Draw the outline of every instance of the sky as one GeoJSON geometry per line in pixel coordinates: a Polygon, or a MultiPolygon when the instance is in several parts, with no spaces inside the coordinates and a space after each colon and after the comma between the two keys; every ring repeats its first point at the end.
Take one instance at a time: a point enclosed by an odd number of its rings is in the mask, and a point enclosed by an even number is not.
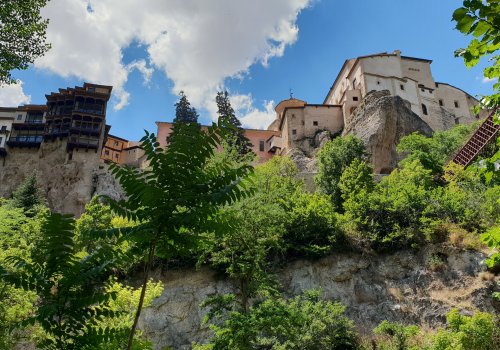
{"type": "Polygon", "coordinates": [[[461,59],[454,57],[454,50],[466,46],[469,39],[454,29],[450,16],[463,2],[457,0],[167,0],[51,0],[41,14],[50,20],[47,36],[53,48],[26,70],[12,72],[19,84],[0,88],[0,106],[16,106],[26,103],[45,104],[45,95],[60,88],[79,86],[86,82],[113,86],[113,95],[107,108],[107,124],[112,125],[111,134],[136,141],[144,135],[144,130],[156,132],[155,121],[172,121],[179,92],[184,91],[199,113],[201,123],[209,123],[216,118],[215,94],[219,90],[229,90],[231,101],[244,125],[251,128],[265,128],[274,118],[274,105],[292,95],[310,103],[322,103],[339,70],[346,59],[368,54],[401,50],[403,55],[431,59],[433,75],[436,81],[449,83],[465,90],[474,96],[491,93],[493,82],[482,79],[482,70],[487,61],[468,71],[461,59]]]}

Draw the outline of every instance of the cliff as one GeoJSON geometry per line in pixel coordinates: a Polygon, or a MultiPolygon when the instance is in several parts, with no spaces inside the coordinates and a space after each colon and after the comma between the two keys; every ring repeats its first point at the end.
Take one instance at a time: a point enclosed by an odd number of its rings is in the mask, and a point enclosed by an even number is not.
{"type": "Polygon", "coordinates": [[[358,107],[352,116],[346,120],[344,130],[342,135],[355,135],[364,141],[367,151],[371,157],[375,173],[389,173],[396,166],[399,159],[396,147],[402,137],[410,134],[414,132],[419,132],[427,136],[431,136],[433,131],[429,125],[410,109],[410,103],[397,96],[391,96],[389,91],[379,91],[369,93],[358,107]]]}
{"type": "MultiPolygon", "coordinates": [[[[383,320],[417,324],[434,327],[445,323],[445,315],[453,306],[467,312],[478,310],[493,312],[498,311],[498,305],[494,305],[491,296],[495,284],[482,262],[485,257],[481,252],[460,250],[445,245],[427,246],[421,251],[403,251],[388,255],[366,255],[354,253],[335,254],[316,261],[296,261],[276,272],[276,276],[287,296],[294,296],[306,290],[321,288],[324,299],[337,300],[347,306],[347,314],[356,324],[359,331],[365,334],[383,320]],[[428,262],[431,256],[436,254],[446,261],[439,271],[433,271],[428,262]]],[[[193,270],[169,271],[165,273],[157,272],[155,278],[164,280],[165,290],[141,316],[140,327],[146,337],[155,344],[155,350],[170,346],[174,349],[189,349],[192,341],[202,342],[211,333],[207,326],[200,324],[206,311],[199,307],[200,303],[209,296],[217,293],[222,294],[237,291],[232,281],[222,278],[207,267],[197,271],[193,270]]]]}

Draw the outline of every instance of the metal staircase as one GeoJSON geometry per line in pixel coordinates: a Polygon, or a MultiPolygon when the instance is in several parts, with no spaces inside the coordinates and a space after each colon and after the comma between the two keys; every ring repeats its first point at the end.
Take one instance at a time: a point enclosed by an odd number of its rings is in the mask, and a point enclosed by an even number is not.
{"type": "Polygon", "coordinates": [[[463,166],[466,167],[471,164],[474,159],[479,155],[483,148],[495,139],[498,134],[500,129],[500,125],[494,124],[493,119],[493,115],[496,113],[491,113],[485,120],[472,136],[469,140],[458,152],[453,159],[454,162],[463,166]]]}

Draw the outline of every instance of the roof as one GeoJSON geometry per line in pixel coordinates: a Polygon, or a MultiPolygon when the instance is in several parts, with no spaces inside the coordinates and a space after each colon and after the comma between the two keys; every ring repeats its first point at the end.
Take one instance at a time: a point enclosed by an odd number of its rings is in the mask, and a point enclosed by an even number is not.
{"type": "Polygon", "coordinates": [[[19,107],[0,107],[0,112],[16,112],[18,108],[19,107]]]}
{"type": "Polygon", "coordinates": [[[325,104],[307,104],[303,106],[287,107],[285,108],[283,112],[283,118],[281,118],[280,123],[279,130],[281,130],[284,122],[284,116],[285,116],[287,111],[293,109],[304,109],[307,107],[323,107],[330,108],[334,107],[338,108],[342,108],[342,106],[341,105],[325,104]]]}
{"type": "Polygon", "coordinates": [[[107,138],[111,138],[119,140],[125,142],[129,142],[128,140],[120,137],[116,136],[113,135],[108,133],[107,136],[107,138]]]}

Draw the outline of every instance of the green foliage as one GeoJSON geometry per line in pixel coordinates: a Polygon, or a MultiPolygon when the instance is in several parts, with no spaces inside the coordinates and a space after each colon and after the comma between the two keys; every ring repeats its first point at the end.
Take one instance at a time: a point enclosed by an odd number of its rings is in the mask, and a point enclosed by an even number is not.
{"type": "Polygon", "coordinates": [[[11,77],[11,71],[18,69],[25,70],[37,58],[43,56],[51,46],[46,43],[46,32],[48,21],[42,18],[39,11],[45,6],[48,0],[2,0],[0,3],[0,85],[14,83],[17,81],[11,77]]]}
{"type": "Polygon", "coordinates": [[[486,313],[478,312],[471,316],[465,316],[460,314],[458,310],[454,309],[447,316],[448,329],[442,329],[437,332],[433,339],[433,344],[429,350],[493,350],[498,349],[498,339],[495,339],[495,329],[498,325],[495,324],[494,316],[486,313]]]}
{"type": "Polygon", "coordinates": [[[475,123],[471,125],[457,125],[451,129],[446,131],[437,131],[431,137],[427,137],[418,133],[414,133],[403,137],[397,147],[398,152],[408,154],[401,163],[402,166],[407,163],[411,163],[415,160],[419,160],[421,164],[435,175],[442,175],[444,171],[443,168],[446,162],[452,154],[462,146],[468,139],[477,126],[475,123]]]}
{"type": "Polygon", "coordinates": [[[218,108],[218,112],[219,117],[227,120],[229,124],[233,126],[234,130],[227,140],[228,146],[230,151],[233,150],[240,155],[244,155],[251,152],[252,145],[249,139],[245,135],[241,123],[237,117],[236,118],[235,112],[230,103],[229,95],[227,91],[217,93],[216,99],[216,103],[218,108]]]}
{"type": "Polygon", "coordinates": [[[111,247],[103,247],[83,257],[75,250],[74,223],[71,217],[56,214],[52,214],[43,221],[41,232],[42,238],[33,249],[30,259],[26,259],[20,256],[11,256],[5,259],[10,268],[0,267],[0,276],[3,281],[16,288],[37,294],[39,301],[32,315],[23,321],[22,325],[40,325],[46,335],[39,342],[38,346],[45,349],[82,349],[86,347],[96,346],[104,342],[111,341],[124,332],[120,329],[107,326],[104,328],[98,327],[97,322],[105,317],[112,318],[116,315],[109,307],[109,303],[117,295],[104,292],[106,280],[112,269],[116,256],[111,247]]]}
{"type": "Polygon", "coordinates": [[[343,172],[340,179],[339,186],[342,199],[346,202],[362,192],[366,194],[372,192],[375,187],[375,183],[373,177],[373,168],[364,161],[360,159],[354,159],[351,163],[343,172]]]}
{"type": "Polygon", "coordinates": [[[315,257],[324,255],[330,252],[336,247],[343,243],[343,234],[338,225],[335,211],[329,196],[317,193],[313,194],[300,190],[295,192],[290,200],[286,203],[286,232],[283,239],[287,249],[288,256],[303,257],[315,257]]]}
{"type": "Polygon", "coordinates": [[[222,350],[226,349],[237,350],[264,349],[280,350],[307,349],[340,349],[345,350],[357,348],[357,341],[352,322],[344,314],[345,307],[338,303],[320,301],[318,292],[309,292],[289,300],[278,298],[269,298],[251,307],[248,313],[243,313],[236,311],[230,312],[226,319],[219,325],[211,325],[214,335],[207,345],[194,344],[193,349],[198,350],[206,350],[213,349],[222,350]]]}
{"type": "Polygon", "coordinates": [[[25,180],[16,190],[13,194],[13,205],[14,205],[20,208],[23,208],[27,215],[31,216],[35,215],[36,210],[38,206],[42,205],[44,201],[43,197],[38,187],[37,175],[35,172],[28,176],[25,180]]]}
{"type": "Polygon", "coordinates": [[[183,91],[180,92],[180,97],[179,101],[175,104],[176,110],[176,115],[173,121],[175,123],[198,123],[198,114],[195,108],[191,106],[191,105],[183,91]]]}
{"type": "Polygon", "coordinates": [[[333,202],[336,209],[341,209],[342,201],[339,184],[343,171],[350,165],[353,160],[365,157],[365,150],[363,142],[359,139],[352,136],[348,136],[344,138],[338,137],[326,143],[317,156],[319,170],[315,180],[319,190],[324,193],[331,196],[333,202]]]}
{"type": "MultiPolygon", "coordinates": [[[[111,170],[128,196],[127,200],[115,201],[108,199],[112,209],[118,214],[139,224],[131,228],[112,231],[111,235],[123,233],[123,238],[131,240],[136,247],[148,252],[145,277],[141,293],[143,297],[146,290],[146,283],[154,255],[166,258],[190,253],[198,246],[201,234],[205,232],[223,233],[228,232],[232,224],[227,218],[219,214],[220,209],[245,197],[249,192],[245,179],[253,169],[248,165],[234,166],[225,162],[210,163],[210,159],[214,156],[218,145],[230,134],[231,128],[222,117],[218,124],[203,130],[195,123],[175,123],[169,146],[166,150],[160,149],[155,136],[147,133],[142,140],[142,145],[151,168],[140,170],[112,165],[111,170]]],[[[143,299],[141,297],[132,329],[128,349],[131,349],[131,342],[140,313],[143,299]]]]}
{"type": "Polygon", "coordinates": [[[408,350],[412,349],[417,350],[419,348],[413,344],[413,338],[420,332],[419,327],[412,325],[408,326],[396,323],[389,322],[387,321],[383,321],[374,329],[374,333],[383,336],[384,339],[378,341],[377,345],[377,349],[384,350],[408,350]]]}
{"type": "Polygon", "coordinates": [[[431,190],[434,186],[430,170],[426,170],[417,160],[411,163],[407,163],[401,170],[396,169],[388,176],[383,179],[373,192],[362,190],[356,194],[352,194],[350,200],[344,204],[346,218],[351,222],[355,230],[361,235],[362,239],[368,239],[376,249],[391,249],[399,247],[406,247],[419,242],[424,238],[420,235],[423,227],[422,219],[426,213],[430,199],[431,190]]]}
{"type": "MultiPolygon", "coordinates": [[[[487,57],[490,63],[484,70],[484,76],[489,79],[498,79],[500,76],[500,64],[499,60],[500,56],[496,54],[500,46],[500,27],[498,23],[498,19],[500,12],[500,4],[495,0],[465,0],[462,6],[453,13],[453,19],[456,23],[456,28],[465,35],[472,35],[473,39],[470,42],[467,48],[463,48],[456,51],[455,56],[463,58],[466,66],[470,68],[476,66],[482,58],[487,57]]],[[[500,103],[500,95],[498,92],[488,96],[484,96],[481,101],[483,105],[489,108],[496,108],[500,103]]],[[[495,91],[500,91],[500,82],[497,81],[494,86],[495,91]]]]}

